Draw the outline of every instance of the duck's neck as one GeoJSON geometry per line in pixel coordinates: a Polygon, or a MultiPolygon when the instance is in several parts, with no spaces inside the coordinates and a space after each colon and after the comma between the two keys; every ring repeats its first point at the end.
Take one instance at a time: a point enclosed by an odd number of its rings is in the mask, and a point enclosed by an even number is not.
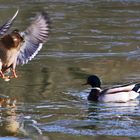
{"type": "Polygon", "coordinates": [[[101,91],[101,89],[97,87],[93,87],[95,88],[92,88],[89,94],[88,99],[89,100],[94,101],[98,101],[98,98],[101,91]]]}

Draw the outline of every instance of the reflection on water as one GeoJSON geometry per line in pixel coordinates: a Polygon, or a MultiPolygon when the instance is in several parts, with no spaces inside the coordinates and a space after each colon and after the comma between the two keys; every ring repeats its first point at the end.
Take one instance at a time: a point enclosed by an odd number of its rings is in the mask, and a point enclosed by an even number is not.
{"type": "MultiPolygon", "coordinates": [[[[28,117],[22,114],[19,110],[16,101],[17,103],[16,99],[10,99],[9,97],[5,97],[3,96],[1,97],[0,98],[0,103],[1,107],[0,114],[1,121],[0,122],[0,136],[4,137],[5,136],[13,136],[26,137],[31,135],[32,132],[35,135],[31,137],[33,138],[37,138],[39,136],[41,140],[42,136],[42,131],[38,128],[37,123],[35,120],[29,119],[32,117],[28,117]]],[[[23,113],[23,110],[22,111],[23,113]]]]}
{"type": "Polygon", "coordinates": [[[1,110],[1,123],[0,127],[1,135],[4,136],[12,136],[17,135],[17,134],[19,130],[19,122],[17,121],[16,110],[16,100],[11,101],[9,98],[5,98],[7,99],[1,99],[1,107],[5,109],[1,110]]]}
{"type": "MultiPolygon", "coordinates": [[[[10,136],[6,132],[5,126],[8,125],[16,126],[15,129],[11,127],[16,133],[12,135],[9,139],[46,139],[68,140],[70,139],[91,140],[89,139],[126,140],[134,139],[139,139],[140,134],[138,130],[140,126],[139,121],[140,118],[139,99],[128,103],[117,104],[111,103],[96,103],[88,102],[86,98],[90,89],[82,86],[86,78],[90,74],[97,74],[103,80],[103,87],[118,85],[132,81],[136,81],[140,80],[139,60],[140,48],[139,50],[140,30],[140,2],[137,0],[99,0],[101,1],[95,0],[56,0],[52,1],[50,0],[14,1],[1,0],[0,9],[0,22],[1,24],[15,12],[18,6],[21,9],[18,16],[14,23],[12,28],[18,28],[22,31],[27,27],[32,19],[29,17],[34,17],[35,13],[39,11],[46,10],[50,16],[51,24],[51,34],[48,42],[33,61],[23,67],[19,66],[17,69],[17,73],[19,77],[8,82],[1,80],[0,89],[2,95],[7,95],[11,98],[15,98],[18,102],[16,106],[16,111],[12,114],[8,116],[1,116],[2,119],[0,128],[3,130],[0,133],[1,136],[10,136]]],[[[7,111],[5,106],[3,114],[7,111]]],[[[1,139],[6,139],[6,137],[1,137],[1,139]]]]}

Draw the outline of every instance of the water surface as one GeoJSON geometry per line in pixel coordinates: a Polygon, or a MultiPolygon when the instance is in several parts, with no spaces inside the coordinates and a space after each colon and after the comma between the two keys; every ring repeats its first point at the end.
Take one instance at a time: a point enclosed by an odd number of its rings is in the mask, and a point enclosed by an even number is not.
{"type": "MultiPolygon", "coordinates": [[[[11,121],[5,124],[15,125],[17,121],[20,125],[19,132],[9,137],[8,132],[4,136],[0,131],[1,139],[9,139],[13,140],[22,139],[30,139],[67,140],[71,139],[76,140],[104,139],[111,140],[122,140],[139,139],[140,135],[140,118],[139,99],[126,103],[100,103],[88,102],[86,98],[91,87],[83,87],[82,84],[85,83],[86,77],[90,74],[96,74],[101,77],[104,87],[123,84],[132,81],[140,80],[139,58],[140,52],[139,46],[140,36],[140,2],[137,0],[73,0],[70,1],[66,0],[40,0],[42,1],[34,0],[12,1],[2,0],[0,6],[0,23],[2,24],[6,19],[11,17],[18,7],[20,8],[19,14],[12,28],[13,29],[18,27],[21,31],[26,29],[29,24],[36,13],[43,10],[47,11],[50,17],[51,23],[51,31],[49,41],[44,46],[35,59],[26,65],[17,67],[18,78],[7,82],[1,81],[0,88],[1,94],[9,96],[17,99],[17,104],[16,117],[10,116],[11,121]]],[[[5,133],[7,130],[7,125],[3,125],[5,133]]],[[[1,123],[5,122],[2,117],[1,123]]],[[[5,120],[10,120],[7,116],[5,120]]]]}

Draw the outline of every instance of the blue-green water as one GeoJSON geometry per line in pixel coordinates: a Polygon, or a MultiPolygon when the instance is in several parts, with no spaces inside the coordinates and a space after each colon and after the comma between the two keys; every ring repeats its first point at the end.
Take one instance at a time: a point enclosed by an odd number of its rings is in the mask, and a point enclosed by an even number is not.
{"type": "Polygon", "coordinates": [[[19,8],[20,10],[12,28],[18,28],[22,31],[26,29],[37,12],[44,10],[47,11],[50,17],[51,25],[51,30],[49,40],[44,46],[35,59],[26,65],[17,67],[18,78],[7,82],[0,80],[0,94],[7,95],[12,98],[17,98],[17,104],[16,115],[7,117],[1,117],[1,129],[0,133],[1,139],[7,140],[8,139],[15,140],[19,139],[60,140],[88,140],[92,139],[109,140],[127,140],[134,139],[138,140],[140,136],[139,127],[140,129],[140,112],[139,99],[126,103],[94,103],[88,102],[86,98],[91,87],[83,87],[82,85],[85,81],[88,74],[96,74],[100,76],[103,82],[103,87],[118,85],[132,81],[140,80],[140,71],[139,67],[140,51],[139,47],[140,37],[140,1],[136,0],[52,0],[33,0],[29,1],[25,0],[21,1],[12,1],[2,0],[0,4],[0,24],[1,24],[15,13],[16,9],[19,8]],[[7,131],[7,127],[11,126],[12,129],[17,126],[19,122],[19,129],[11,137],[7,131]],[[4,137],[2,132],[5,132],[4,137]]]}

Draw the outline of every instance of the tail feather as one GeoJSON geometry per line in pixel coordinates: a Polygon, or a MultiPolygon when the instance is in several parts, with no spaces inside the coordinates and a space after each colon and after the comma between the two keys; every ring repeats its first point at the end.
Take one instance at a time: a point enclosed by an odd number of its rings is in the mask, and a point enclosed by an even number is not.
{"type": "Polygon", "coordinates": [[[140,93],[140,83],[136,84],[132,90],[138,93],[140,93]]]}

